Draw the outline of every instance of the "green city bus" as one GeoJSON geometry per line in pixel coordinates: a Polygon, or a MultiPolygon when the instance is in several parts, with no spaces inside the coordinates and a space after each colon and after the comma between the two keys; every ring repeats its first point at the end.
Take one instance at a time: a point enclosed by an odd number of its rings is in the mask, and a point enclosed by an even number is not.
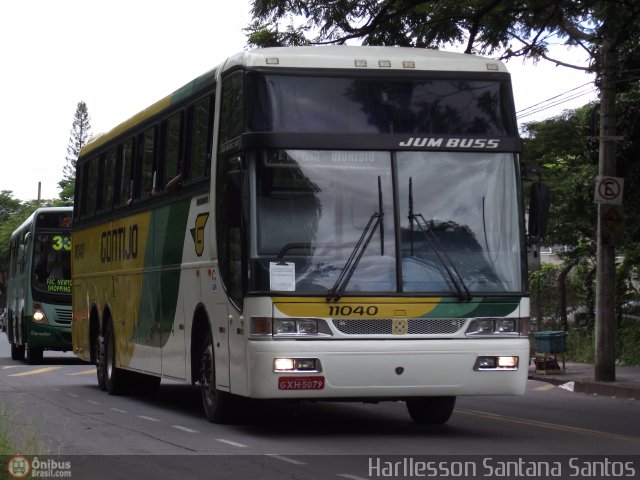
{"type": "Polygon", "coordinates": [[[43,207],[38,209],[24,221],[22,225],[13,232],[10,239],[10,263],[7,287],[7,336],[11,346],[11,355],[14,360],[24,359],[26,353],[28,363],[33,364],[42,363],[44,350],[67,351],[72,349],[71,336],[71,239],[72,207],[43,207]]]}

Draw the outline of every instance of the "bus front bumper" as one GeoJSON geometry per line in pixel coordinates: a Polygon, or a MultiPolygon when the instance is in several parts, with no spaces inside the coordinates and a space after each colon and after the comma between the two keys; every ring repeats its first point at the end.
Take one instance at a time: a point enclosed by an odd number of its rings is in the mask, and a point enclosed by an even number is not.
{"type": "Polygon", "coordinates": [[[247,353],[248,369],[247,394],[253,398],[378,399],[398,399],[420,396],[517,395],[525,393],[530,351],[529,340],[524,337],[516,339],[381,340],[331,341],[250,341],[247,353]],[[274,372],[276,359],[317,359],[317,371],[274,372]],[[517,357],[518,368],[478,368],[479,358],[494,357],[517,357]]]}

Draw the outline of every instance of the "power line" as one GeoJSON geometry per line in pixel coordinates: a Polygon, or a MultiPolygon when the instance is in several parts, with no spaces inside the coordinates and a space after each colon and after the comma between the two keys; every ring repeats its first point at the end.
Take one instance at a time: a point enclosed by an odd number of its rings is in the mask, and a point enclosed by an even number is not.
{"type": "Polygon", "coordinates": [[[588,82],[578,86],[525,108],[518,111],[516,113],[518,119],[532,115],[557,106],[588,94],[592,94],[595,89],[592,82],[588,82]],[[586,91],[584,87],[588,87],[586,91]]]}

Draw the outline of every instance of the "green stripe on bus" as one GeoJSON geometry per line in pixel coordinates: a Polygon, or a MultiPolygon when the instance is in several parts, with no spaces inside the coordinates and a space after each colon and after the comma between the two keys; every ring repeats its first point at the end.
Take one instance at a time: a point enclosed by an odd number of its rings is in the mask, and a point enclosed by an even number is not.
{"type": "Polygon", "coordinates": [[[177,308],[181,264],[185,237],[188,233],[186,228],[190,203],[188,199],[183,201],[162,207],[154,210],[152,220],[152,234],[148,236],[145,257],[145,272],[143,276],[142,292],[139,307],[139,320],[131,339],[136,343],[158,347],[164,346],[171,332],[177,308]]]}

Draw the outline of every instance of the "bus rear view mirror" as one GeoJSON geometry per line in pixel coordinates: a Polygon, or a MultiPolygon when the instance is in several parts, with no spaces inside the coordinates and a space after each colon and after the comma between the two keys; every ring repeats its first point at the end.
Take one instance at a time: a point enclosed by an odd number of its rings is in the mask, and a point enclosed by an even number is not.
{"type": "Polygon", "coordinates": [[[529,204],[528,231],[528,235],[531,243],[537,243],[541,238],[545,236],[547,227],[550,203],[550,192],[549,188],[545,183],[539,182],[534,182],[531,186],[529,204]]]}

